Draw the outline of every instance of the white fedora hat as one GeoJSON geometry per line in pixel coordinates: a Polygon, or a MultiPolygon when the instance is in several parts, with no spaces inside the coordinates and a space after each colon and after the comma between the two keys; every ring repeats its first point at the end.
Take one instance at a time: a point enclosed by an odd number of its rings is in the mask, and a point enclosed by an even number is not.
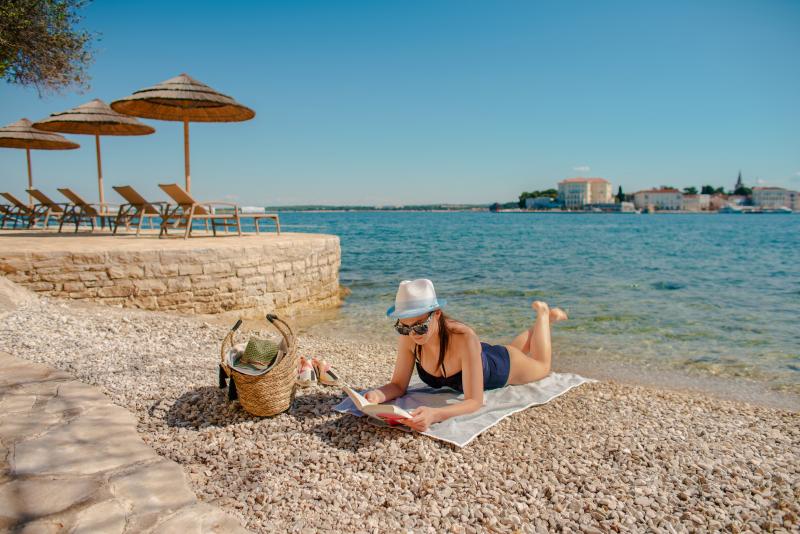
{"type": "Polygon", "coordinates": [[[404,281],[400,282],[396,296],[394,305],[388,308],[387,312],[387,316],[400,319],[418,316],[443,307],[447,301],[443,299],[439,300],[436,296],[433,284],[429,279],[418,279],[411,281],[404,281]]]}

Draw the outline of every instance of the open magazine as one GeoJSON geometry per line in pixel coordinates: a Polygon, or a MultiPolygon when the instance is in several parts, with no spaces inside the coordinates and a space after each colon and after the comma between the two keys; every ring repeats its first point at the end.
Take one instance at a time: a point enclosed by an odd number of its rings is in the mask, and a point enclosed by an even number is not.
{"type": "Polygon", "coordinates": [[[371,417],[382,420],[391,425],[395,425],[402,424],[403,419],[411,419],[412,417],[410,413],[400,407],[390,404],[378,404],[369,402],[365,397],[346,385],[341,385],[342,389],[350,398],[358,410],[371,417]]]}

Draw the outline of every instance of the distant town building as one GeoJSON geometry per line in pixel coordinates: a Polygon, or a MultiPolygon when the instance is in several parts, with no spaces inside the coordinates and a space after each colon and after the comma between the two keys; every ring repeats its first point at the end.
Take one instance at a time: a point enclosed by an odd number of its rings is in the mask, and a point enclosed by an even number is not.
{"type": "Polygon", "coordinates": [[[748,200],[747,196],[739,195],[735,195],[715,194],[710,196],[709,205],[709,210],[716,211],[729,206],[741,206],[746,204],[748,200]]]}
{"type": "Polygon", "coordinates": [[[624,202],[599,203],[586,205],[584,209],[595,212],[612,212],[631,213],[635,211],[634,203],[622,201],[624,202]]]}
{"type": "Polygon", "coordinates": [[[561,207],[560,203],[550,197],[542,196],[543,197],[527,198],[525,200],[525,205],[526,209],[541,210],[557,209],[561,207]]]}
{"type": "Polygon", "coordinates": [[[568,209],[579,209],[588,204],[609,203],[613,202],[612,188],[611,183],[604,179],[600,178],[569,178],[558,183],[558,201],[568,209]]]}
{"type": "Polygon", "coordinates": [[[677,211],[682,209],[682,201],[683,195],[679,190],[671,188],[660,188],[658,189],[653,189],[636,192],[634,195],[634,204],[637,209],[648,209],[677,211]]]}
{"type": "Polygon", "coordinates": [[[708,211],[710,208],[710,195],[704,194],[683,194],[681,209],[684,211],[708,211]]]}
{"type": "Polygon", "coordinates": [[[795,207],[797,200],[797,192],[778,187],[754,187],[752,191],[752,200],[754,206],[763,209],[775,209],[784,207],[792,209],[798,209],[795,207]]]}
{"type": "Polygon", "coordinates": [[[710,196],[709,203],[709,210],[713,211],[717,211],[722,208],[728,205],[728,196],[723,194],[715,194],[710,196]]]}
{"type": "Polygon", "coordinates": [[[800,192],[794,191],[788,191],[787,194],[789,202],[788,207],[795,211],[800,211],[800,192]]]}

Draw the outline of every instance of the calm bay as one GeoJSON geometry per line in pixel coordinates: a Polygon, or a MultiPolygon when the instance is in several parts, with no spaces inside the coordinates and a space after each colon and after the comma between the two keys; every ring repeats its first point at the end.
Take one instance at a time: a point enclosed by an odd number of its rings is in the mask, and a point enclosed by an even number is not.
{"type": "Polygon", "coordinates": [[[662,371],[714,376],[743,377],[778,391],[800,392],[800,217],[793,215],[660,214],[656,215],[555,214],[460,212],[284,212],[280,216],[286,231],[331,233],[340,236],[342,249],[341,284],[352,292],[341,309],[317,316],[309,331],[390,343],[395,335],[385,314],[400,280],[427,277],[434,281],[439,296],[448,300],[447,313],[471,325],[484,340],[502,342],[528,327],[532,319],[531,300],[543,300],[568,310],[571,319],[554,327],[555,357],[586,361],[598,366],[621,366],[654,375],[662,371]]]}

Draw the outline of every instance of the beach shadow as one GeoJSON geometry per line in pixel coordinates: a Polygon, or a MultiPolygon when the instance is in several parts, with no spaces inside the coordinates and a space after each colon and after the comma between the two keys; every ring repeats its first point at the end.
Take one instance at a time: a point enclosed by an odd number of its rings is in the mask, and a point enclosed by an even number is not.
{"type": "MultiPolygon", "coordinates": [[[[228,389],[211,386],[203,386],[187,391],[179,397],[168,408],[163,400],[150,405],[149,414],[154,417],[158,417],[158,412],[166,409],[166,413],[163,418],[168,426],[186,428],[197,430],[210,426],[225,427],[249,421],[258,421],[271,418],[267,416],[257,416],[250,414],[238,403],[228,399],[228,389]]],[[[333,407],[341,401],[342,395],[315,392],[308,394],[296,394],[288,410],[272,417],[284,415],[300,420],[321,418],[332,413],[333,407]]]]}
{"type": "MultiPolygon", "coordinates": [[[[237,402],[231,402],[228,398],[227,388],[220,388],[212,386],[203,386],[186,392],[182,395],[168,408],[164,417],[167,426],[185,428],[196,430],[210,426],[219,427],[225,427],[248,421],[257,421],[263,418],[249,414],[237,402]]],[[[162,401],[158,401],[150,407],[149,412],[151,416],[156,416],[157,411],[162,410],[162,401]]]]}
{"type": "MultiPolygon", "coordinates": [[[[377,444],[399,439],[410,433],[409,429],[394,428],[366,417],[360,417],[336,412],[332,409],[343,399],[343,394],[318,391],[302,392],[296,395],[289,410],[274,417],[284,416],[296,420],[297,427],[316,436],[331,447],[344,451],[354,452],[364,447],[373,447],[377,444]]],[[[152,417],[162,418],[167,426],[184,428],[197,431],[209,427],[222,428],[250,421],[257,422],[270,418],[251,415],[245,411],[238,402],[232,402],[228,399],[227,390],[212,386],[203,386],[186,392],[167,408],[165,401],[159,401],[150,406],[149,412],[152,417]],[[160,416],[159,411],[166,411],[160,416]]]]}
{"type": "Polygon", "coordinates": [[[286,414],[292,417],[305,420],[321,418],[330,415],[333,411],[333,407],[337,405],[343,398],[344,394],[337,389],[335,392],[326,392],[318,391],[300,392],[296,395],[291,408],[286,414]]]}
{"type": "Polygon", "coordinates": [[[315,391],[296,397],[293,408],[286,414],[295,418],[311,433],[330,446],[341,450],[354,452],[363,447],[371,447],[377,444],[399,439],[411,431],[407,429],[393,428],[386,424],[367,417],[361,417],[335,412],[333,408],[344,399],[345,395],[337,390],[337,393],[326,393],[315,391]],[[309,420],[318,420],[317,424],[308,425],[309,420]]]}

